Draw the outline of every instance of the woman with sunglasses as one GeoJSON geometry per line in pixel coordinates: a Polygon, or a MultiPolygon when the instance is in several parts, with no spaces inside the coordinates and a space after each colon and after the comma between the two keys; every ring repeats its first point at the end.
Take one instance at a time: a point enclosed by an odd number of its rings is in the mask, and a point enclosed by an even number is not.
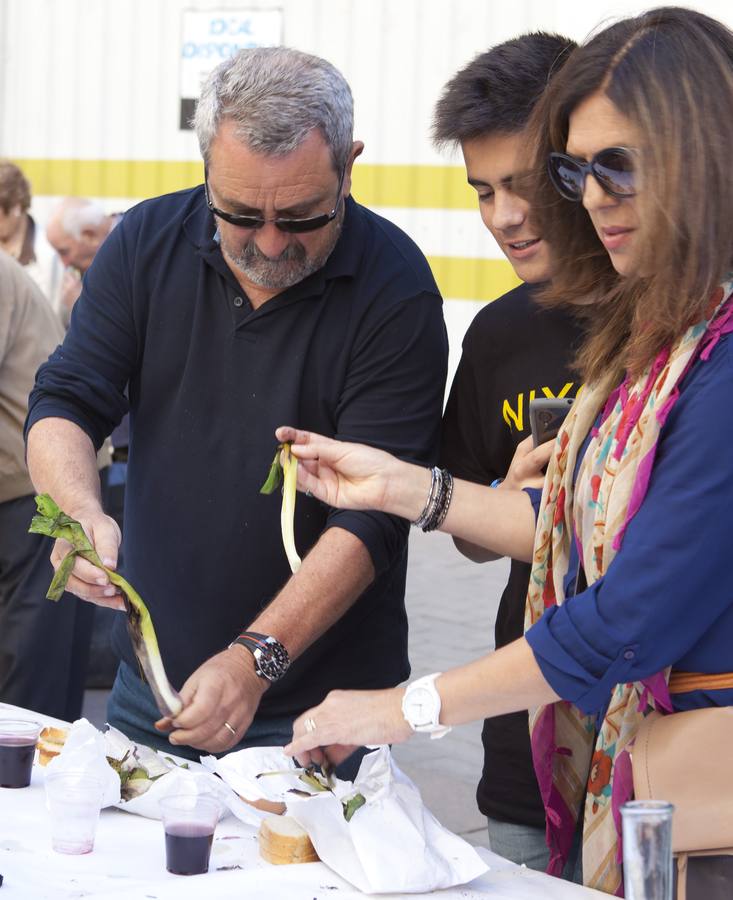
{"type": "Polygon", "coordinates": [[[730,591],[727,529],[733,497],[731,470],[733,366],[733,180],[728,173],[733,136],[733,35],[718,22],[689,10],[667,8],[614,24],[576,51],[552,83],[536,124],[538,158],[547,162],[533,201],[557,260],[546,302],[570,301],[588,312],[590,332],[579,361],[586,384],[556,441],[541,500],[530,492],[493,491],[405,463],[373,449],[282,427],[277,433],[301,460],[298,485],[332,506],[382,509],[532,563],[525,638],[473,663],[387,692],[336,692],[296,721],[293,742],[285,749],[304,760],[343,755],[351,745],[404,741],[417,729],[439,737],[449,726],[529,707],[535,764],[547,811],[551,872],[559,874],[582,827],[583,882],[614,895],[622,887],[618,851],[618,807],[631,793],[629,748],[646,714],[733,703],[733,596],[730,591]]]}

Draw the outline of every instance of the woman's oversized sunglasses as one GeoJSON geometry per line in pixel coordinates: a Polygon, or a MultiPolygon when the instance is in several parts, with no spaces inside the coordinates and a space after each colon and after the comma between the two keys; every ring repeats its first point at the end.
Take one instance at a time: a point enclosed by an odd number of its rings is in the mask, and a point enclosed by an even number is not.
{"type": "Polygon", "coordinates": [[[336,202],[331,212],[305,218],[283,218],[265,219],[264,217],[244,215],[227,212],[214,206],[209,193],[208,184],[208,175],[206,171],[204,183],[206,202],[209,209],[216,217],[234,226],[249,229],[261,229],[266,223],[271,222],[276,228],[285,233],[305,233],[323,228],[336,217],[342,198],[341,194],[346,168],[342,168],[338,184],[336,202]]]}
{"type": "Polygon", "coordinates": [[[588,163],[564,153],[554,152],[549,154],[548,163],[548,172],[553,185],[562,196],[569,200],[577,202],[582,202],[587,175],[592,175],[604,191],[612,197],[622,199],[634,196],[636,192],[635,179],[635,156],[634,151],[621,147],[612,147],[599,150],[588,163]]]}

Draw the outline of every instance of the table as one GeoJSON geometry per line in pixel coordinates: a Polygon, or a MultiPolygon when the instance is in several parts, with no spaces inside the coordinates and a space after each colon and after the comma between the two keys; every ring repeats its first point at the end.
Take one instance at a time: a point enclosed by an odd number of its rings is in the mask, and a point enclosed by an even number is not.
{"type": "MultiPolygon", "coordinates": [[[[162,823],[114,809],[102,810],[94,851],[86,856],[67,856],[51,851],[48,815],[45,806],[44,769],[35,764],[30,788],[16,790],[0,789],[0,871],[4,876],[1,900],[67,900],[84,897],[105,900],[128,898],[151,900],[182,900],[205,897],[285,900],[363,900],[363,895],[322,863],[273,867],[259,857],[255,830],[229,816],[217,825],[209,874],[187,877],[166,873],[162,823]]],[[[438,900],[588,900],[599,899],[607,896],[518,866],[480,847],[478,851],[492,869],[466,886],[413,896],[438,900]]],[[[66,725],[60,722],[0,703],[0,718],[31,716],[47,724],[66,725]]],[[[393,900],[399,895],[378,895],[393,900]]]]}

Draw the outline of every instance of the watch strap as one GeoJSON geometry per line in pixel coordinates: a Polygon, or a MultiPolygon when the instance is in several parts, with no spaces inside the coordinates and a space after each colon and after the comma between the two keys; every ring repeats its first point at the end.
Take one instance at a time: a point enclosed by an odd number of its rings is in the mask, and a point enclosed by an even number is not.
{"type": "Polygon", "coordinates": [[[275,638],[271,636],[252,631],[244,631],[229,645],[229,649],[236,644],[240,644],[253,654],[255,666],[255,673],[260,677],[272,683],[284,676],[290,665],[290,657],[285,647],[275,638]]]}
{"type": "Polygon", "coordinates": [[[265,649],[271,641],[275,639],[267,635],[251,631],[244,631],[231,643],[239,643],[251,649],[257,649],[255,648],[265,649]]]}
{"type": "Polygon", "coordinates": [[[408,684],[402,702],[402,711],[405,719],[414,731],[430,734],[431,739],[438,739],[443,737],[451,731],[451,726],[440,725],[439,721],[441,706],[441,698],[434,681],[443,673],[437,672],[417,679],[408,684]],[[419,689],[426,690],[432,695],[434,702],[434,715],[432,721],[424,724],[416,725],[412,722],[408,714],[409,698],[411,692],[419,689]]]}

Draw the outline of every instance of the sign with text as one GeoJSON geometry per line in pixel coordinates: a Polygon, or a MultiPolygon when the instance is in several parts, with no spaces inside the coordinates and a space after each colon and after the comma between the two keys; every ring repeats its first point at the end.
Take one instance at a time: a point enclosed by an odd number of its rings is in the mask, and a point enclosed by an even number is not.
{"type": "Polygon", "coordinates": [[[242,49],[282,44],[283,15],[281,9],[257,10],[228,10],[184,10],[182,16],[180,71],[180,129],[187,129],[204,79],[220,63],[242,49]]]}

